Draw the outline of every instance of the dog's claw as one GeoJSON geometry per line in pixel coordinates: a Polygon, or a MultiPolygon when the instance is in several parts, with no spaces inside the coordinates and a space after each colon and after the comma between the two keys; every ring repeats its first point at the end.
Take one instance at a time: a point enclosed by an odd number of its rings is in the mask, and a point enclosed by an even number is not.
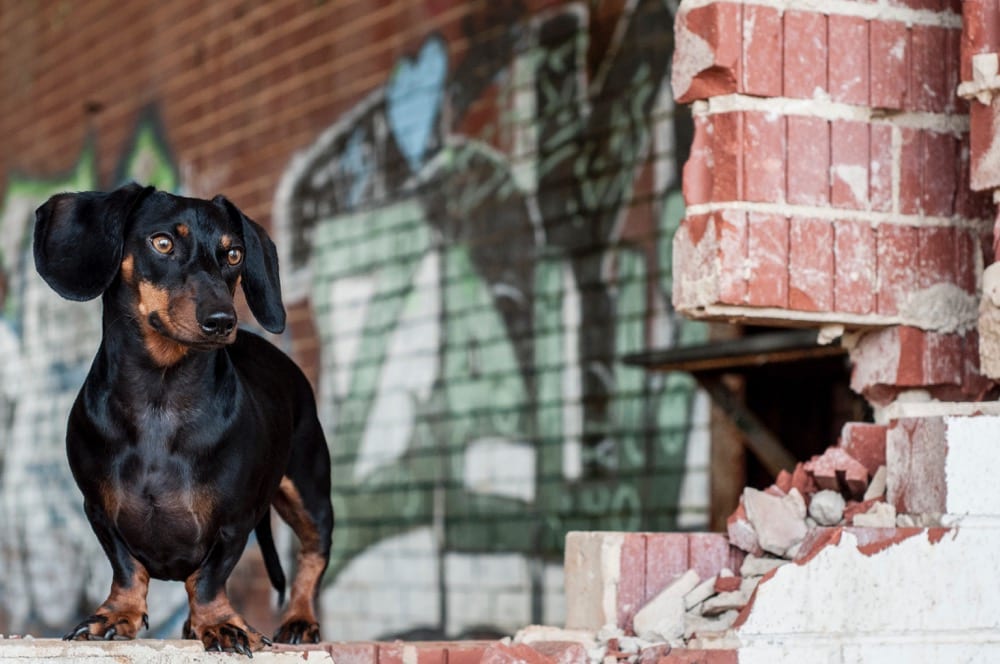
{"type": "Polygon", "coordinates": [[[149,624],[148,615],[144,613],[143,612],[142,619],[142,624],[144,628],[148,630],[149,628],[149,624]]]}
{"type": "Polygon", "coordinates": [[[107,630],[104,635],[104,640],[113,640],[117,633],[117,629],[113,626],[107,630]]]}
{"type": "Polygon", "coordinates": [[[266,636],[262,635],[261,637],[262,641],[265,645],[269,647],[273,646],[273,641],[269,638],[266,636]]]}

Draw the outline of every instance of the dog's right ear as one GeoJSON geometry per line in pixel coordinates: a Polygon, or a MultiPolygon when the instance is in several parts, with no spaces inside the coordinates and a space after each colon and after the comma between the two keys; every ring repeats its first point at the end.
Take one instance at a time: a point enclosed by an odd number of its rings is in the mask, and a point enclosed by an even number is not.
{"type": "Polygon", "coordinates": [[[142,196],[154,188],[131,183],[111,192],[86,192],[56,194],[36,210],[33,247],[36,269],[49,286],[64,298],[81,301],[95,298],[108,288],[118,272],[122,260],[125,224],[129,213],[142,196]]]}

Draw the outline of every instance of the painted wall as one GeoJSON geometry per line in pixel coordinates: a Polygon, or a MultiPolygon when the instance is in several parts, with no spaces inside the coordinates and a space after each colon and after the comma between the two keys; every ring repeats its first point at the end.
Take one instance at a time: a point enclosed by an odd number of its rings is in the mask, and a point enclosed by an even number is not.
{"type": "MultiPolygon", "coordinates": [[[[406,9],[327,7],[288,9],[283,21],[262,19],[263,8],[221,2],[231,23],[214,21],[213,10],[192,7],[189,21],[204,28],[191,55],[164,13],[134,19],[162,26],[153,56],[135,58],[142,82],[129,91],[134,103],[154,88],[152,106],[103,110],[84,148],[65,175],[19,177],[18,170],[51,164],[28,145],[6,157],[3,208],[0,428],[0,599],[11,627],[57,632],[106,591],[109,573],[86,523],[61,450],[64,419],[99,338],[97,307],[60,301],[34,274],[30,259],[30,212],[53,191],[111,186],[130,177],[201,196],[223,191],[271,229],[280,250],[291,325],[282,343],[315,379],[334,464],[335,553],[323,599],[327,638],[369,638],[425,629],[427,635],[511,630],[532,621],[562,622],[561,549],[569,529],[669,529],[704,525],[707,505],[707,404],[683,375],[650,375],[620,362],[628,352],[705,339],[705,327],[682,320],[671,310],[671,241],[683,214],[679,177],[692,132],[687,111],[675,108],[668,83],[675,7],[666,1],[456,3],[429,1],[405,3],[406,9]],[[297,43],[327,43],[331,58],[355,61],[349,30],[329,25],[339,15],[343,24],[379,23],[380,39],[365,46],[381,67],[363,77],[362,66],[325,82],[313,73],[324,67],[297,43]],[[217,95],[192,115],[186,95],[192,75],[217,95]],[[249,73],[269,62],[292,62],[285,75],[252,87],[249,73]],[[213,132],[235,88],[245,112],[213,132]],[[101,140],[120,129],[108,117],[131,117],[132,139],[101,140]],[[227,41],[211,37],[216,25],[239,25],[227,41]],[[215,152],[203,146],[233,136],[215,152]]],[[[176,631],[177,588],[166,588],[153,626],[176,631]]]]}

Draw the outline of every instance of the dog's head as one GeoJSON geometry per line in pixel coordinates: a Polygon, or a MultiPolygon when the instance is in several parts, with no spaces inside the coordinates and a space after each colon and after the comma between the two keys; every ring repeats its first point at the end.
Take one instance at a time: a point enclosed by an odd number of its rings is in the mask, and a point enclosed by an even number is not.
{"type": "Polygon", "coordinates": [[[35,212],[34,254],[37,271],[58,294],[71,300],[88,300],[106,293],[138,321],[151,356],[160,365],[172,364],[192,349],[216,349],[236,340],[236,312],[232,301],[236,288],[241,284],[250,310],[265,329],[276,334],[284,329],[285,313],[281,299],[276,250],[266,231],[220,195],[210,201],[176,196],[131,183],[114,191],[56,194],[35,212]]]}

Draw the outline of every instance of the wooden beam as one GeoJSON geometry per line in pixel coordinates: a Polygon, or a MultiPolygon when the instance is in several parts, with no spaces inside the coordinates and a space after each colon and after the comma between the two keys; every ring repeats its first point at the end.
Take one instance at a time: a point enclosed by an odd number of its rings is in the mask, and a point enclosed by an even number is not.
{"type": "Polygon", "coordinates": [[[776,477],[781,470],[793,471],[797,459],[784,447],[776,436],[748,409],[739,396],[725,384],[720,373],[694,373],[700,385],[711,397],[714,403],[722,409],[741,433],[745,445],[771,475],[776,477]]]}

